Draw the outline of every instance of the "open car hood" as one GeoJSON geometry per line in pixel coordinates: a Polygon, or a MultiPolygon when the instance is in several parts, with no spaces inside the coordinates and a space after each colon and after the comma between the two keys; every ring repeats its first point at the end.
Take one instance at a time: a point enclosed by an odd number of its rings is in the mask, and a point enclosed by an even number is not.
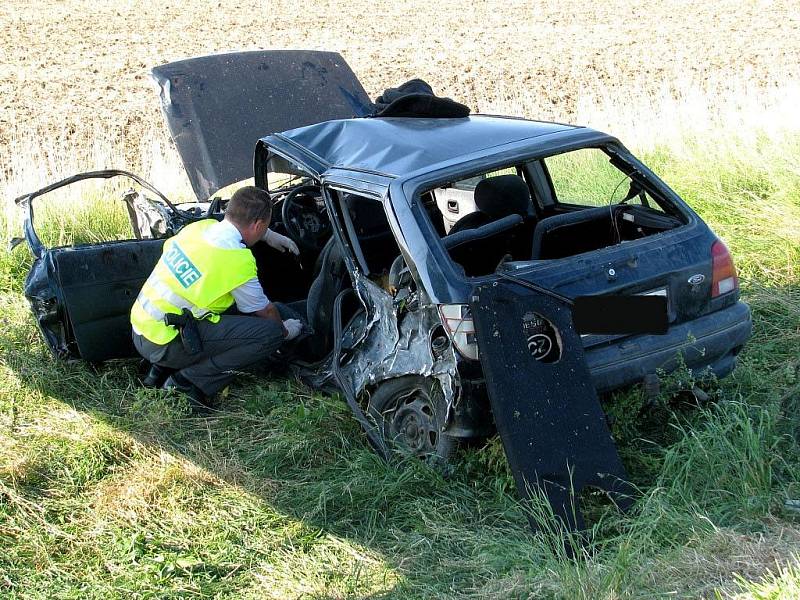
{"type": "Polygon", "coordinates": [[[198,201],[205,201],[215,192],[230,184],[253,176],[253,150],[258,140],[265,135],[330,120],[368,115],[373,108],[368,96],[353,72],[337,52],[276,50],[242,52],[205,56],[170,63],[154,68],[151,73],[159,87],[162,109],[198,201]]]}

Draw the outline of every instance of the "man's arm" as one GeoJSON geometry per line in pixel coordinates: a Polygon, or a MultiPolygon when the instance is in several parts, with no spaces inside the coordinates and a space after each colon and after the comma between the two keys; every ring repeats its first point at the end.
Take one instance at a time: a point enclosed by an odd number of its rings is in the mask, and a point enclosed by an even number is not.
{"type": "Polygon", "coordinates": [[[262,318],[275,320],[280,326],[282,330],[282,334],[285,339],[288,335],[288,331],[284,325],[277,307],[273,303],[269,303],[263,308],[252,313],[254,315],[262,318]]]}
{"type": "Polygon", "coordinates": [[[262,238],[269,246],[282,252],[288,252],[297,256],[299,255],[299,248],[293,240],[280,234],[273,230],[267,229],[267,230],[262,238]]]}
{"type": "Polygon", "coordinates": [[[283,333],[283,337],[286,338],[288,333],[284,325],[277,307],[272,303],[268,299],[264,293],[257,278],[255,277],[231,291],[234,297],[237,307],[241,313],[274,320],[280,324],[283,333]]]}

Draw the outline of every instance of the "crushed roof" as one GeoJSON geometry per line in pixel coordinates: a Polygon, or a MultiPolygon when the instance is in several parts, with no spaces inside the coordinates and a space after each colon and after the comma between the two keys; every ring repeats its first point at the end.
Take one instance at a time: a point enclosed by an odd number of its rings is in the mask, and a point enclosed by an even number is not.
{"type": "Polygon", "coordinates": [[[355,169],[398,176],[489,148],[576,128],[569,125],[492,116],[476,115],[464,118],[363,118],[334,120],[286,131],[275,135],[298,145],[331,167],[355,169]]]}

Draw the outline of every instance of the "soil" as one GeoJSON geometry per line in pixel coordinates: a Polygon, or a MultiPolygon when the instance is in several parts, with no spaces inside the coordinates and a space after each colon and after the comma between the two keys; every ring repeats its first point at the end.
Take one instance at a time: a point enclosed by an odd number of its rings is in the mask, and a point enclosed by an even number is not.
{"type": "Polygon", "coordinates": [[[725,93],[740,81],[771,87],[800,74],[800,11],[795,0],[706,2],[671,0],[655,3],[638,0],[606,0],[470,2],[463,5],[431,2],[303,2],[278,0],[255,2],[190,0],[161,2],[64,0],[60,2],[6,0],[0,8],[0,152],[7,152],[9,139],[32,132],[78,139],[90,136],[99,128],[114,131],[127,144],[134,145],[148,127],[163,127],[149,73],[151,66],[187,57],[231,50],[287,48],[323,49],[340,52],[358,75],[371,97],[414,76],[428,80],[436,91],[472,106],[475,111],[520,95],[533,99],[529,116],[570,121],[581,95],[600,93],[620,97],[699,84],[725,93]]]}

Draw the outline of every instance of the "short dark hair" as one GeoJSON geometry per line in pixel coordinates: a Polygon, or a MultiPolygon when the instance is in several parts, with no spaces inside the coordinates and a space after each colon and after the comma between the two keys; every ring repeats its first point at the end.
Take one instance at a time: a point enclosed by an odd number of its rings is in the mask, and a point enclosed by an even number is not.
{"type": "Polygon", "coordinates": [[[231,197],[226,209],[225,214],[228,219],[239,225],[248,225],[258,220],[263,220],[270,219],[272,211],[272,202],[270,196],[267,191],[254,186],[246,186],[237,190],[231,197]]]}

